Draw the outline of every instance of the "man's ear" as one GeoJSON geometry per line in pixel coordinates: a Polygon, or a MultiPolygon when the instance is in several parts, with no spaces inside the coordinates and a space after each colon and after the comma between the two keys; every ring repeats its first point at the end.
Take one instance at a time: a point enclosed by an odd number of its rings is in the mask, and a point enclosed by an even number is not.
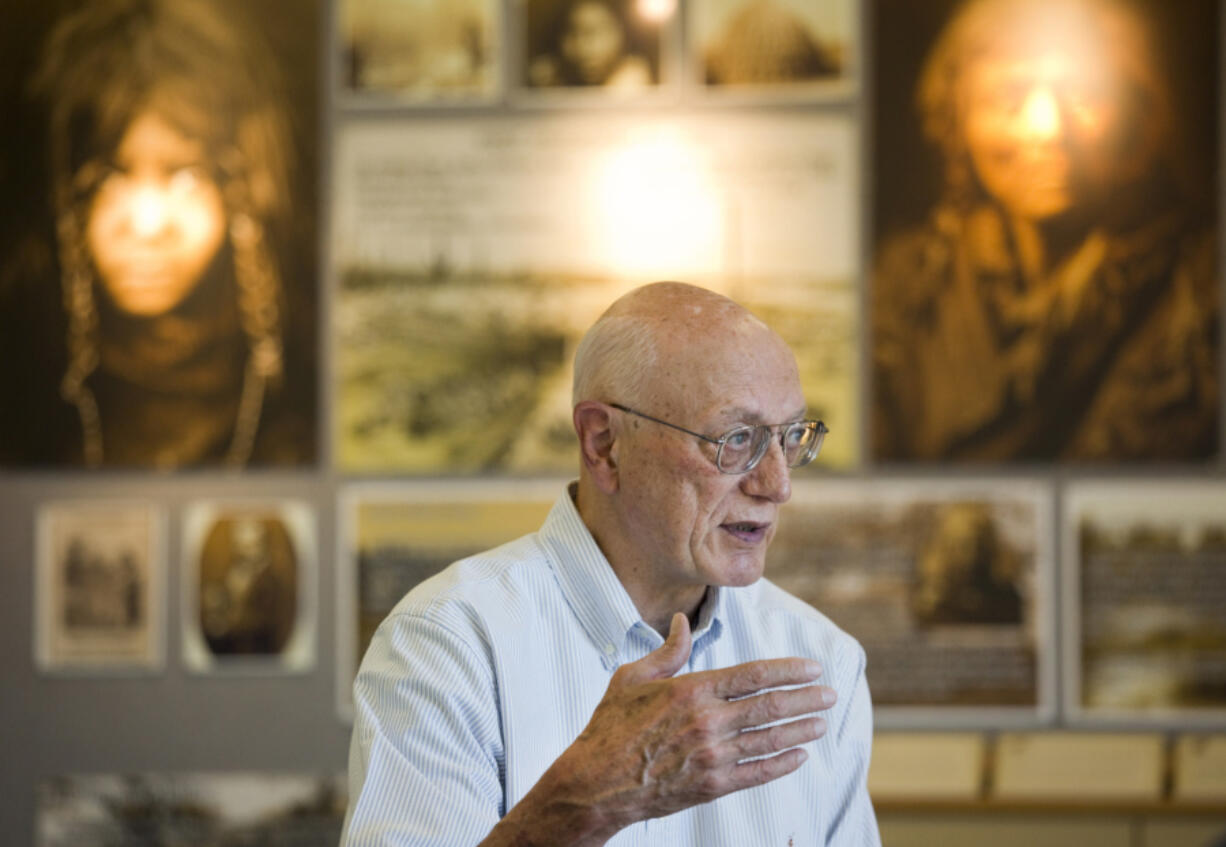
{"type": "Polygon", "coordinates": [[[595,401],[583,401],[575,406],[573,412],[573,423],[579,439],[581,462],[599,489],[606,494],[614,494],[618,488],[618,473],[616,441],[611,407],[595,401]]]}

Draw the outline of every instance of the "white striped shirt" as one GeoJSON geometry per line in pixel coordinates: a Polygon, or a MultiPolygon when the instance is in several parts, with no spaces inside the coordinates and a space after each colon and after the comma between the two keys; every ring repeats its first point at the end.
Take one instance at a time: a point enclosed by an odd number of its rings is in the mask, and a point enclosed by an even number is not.
{"type": "MultiPolygon", "coordinates": [[[[354,684],[355,718],[349,761],[350,804],[341,843],[350,847],[381,845],[476,845],[520,799],[587,724],[615,669],[663,645],[662,636],[645,623],[583,523],[568,494],[561,495],[540,531],[458,563],[409,592],[378,628],[354,684]]],[[[713,802],[628,827],[608,842],[611,847],[658,845],[806,847],[880,845],[878,829],[866,788],[873,722],[861,646],[817,611],[763,579],[749,587],[710,589],[701,611],[686,672],[722,668],[752,660],[792,656],[814,658],[824,667],[822,683],[838,690],[839,702],[826,713],[827,735],[805,746],[810,757],[797,771],[765,785],[731,794],[713,802]]]]}

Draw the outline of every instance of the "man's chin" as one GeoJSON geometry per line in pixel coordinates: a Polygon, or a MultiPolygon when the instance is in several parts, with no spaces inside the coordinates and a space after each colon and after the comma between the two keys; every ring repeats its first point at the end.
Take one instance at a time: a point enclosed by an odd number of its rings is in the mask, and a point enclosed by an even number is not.
{"type": "Polygon", "coordinates": [[[720,576],[717,584],[726,587],[742,587],[751,585],[762,577],[764,570],[764,557],[754,554],[741,554],[727,557],[715,571],[720,576]]]}

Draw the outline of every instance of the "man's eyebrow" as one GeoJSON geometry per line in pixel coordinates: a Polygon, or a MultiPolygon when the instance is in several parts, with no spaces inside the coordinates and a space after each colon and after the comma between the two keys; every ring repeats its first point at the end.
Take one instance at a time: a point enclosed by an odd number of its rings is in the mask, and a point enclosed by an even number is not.
{"type": "Polygon", "coordinates": [[[724,420],[754,424],[767,424],[788,423],[805,419],[807,407],[801,406],[798,411],[781,421],[766,421],[759,412],[743,407],[733,407],[723,410],[721,416],[724,420]]]}

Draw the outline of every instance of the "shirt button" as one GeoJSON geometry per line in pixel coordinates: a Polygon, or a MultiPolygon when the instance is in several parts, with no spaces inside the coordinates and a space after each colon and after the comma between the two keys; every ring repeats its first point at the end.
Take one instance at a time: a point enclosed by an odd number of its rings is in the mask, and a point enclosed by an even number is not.
{"type": "Polygon", "coordinates": [[[616,653],[616,647],[611,643],[609,643],[604,646],[604,652],[606,656],[613,657],[616,653]]]}

